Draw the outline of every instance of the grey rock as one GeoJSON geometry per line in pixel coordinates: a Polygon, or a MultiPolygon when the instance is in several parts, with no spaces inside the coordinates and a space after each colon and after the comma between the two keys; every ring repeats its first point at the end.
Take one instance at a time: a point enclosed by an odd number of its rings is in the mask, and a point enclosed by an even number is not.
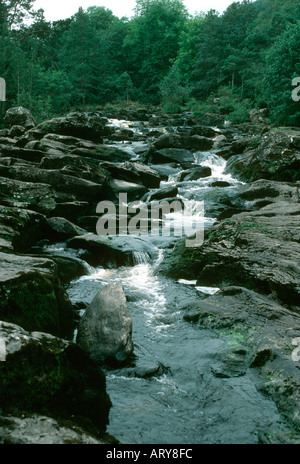
{"type": "Polygon", "coordinates": [[[34,117],[28,109],[21,107],[15,107],[8,109],[5,115],[4,121],[6,125],[10,128],[15,125],[24,126],[27,130],[33,128],[36,124],[34,117]]]}
{"type": "Polygon", "coordinates": [[[0,297],[1,301],[0,310],[0,319],[9,322],[19,325],[25,329],[46,332],[59,336],[71,337],[74,328],[72,306],[58,277],[57,267],[54,262],[49,259],[3,253],[0,253],[0,297]]]}
{"type": "Polygon", "coordinates": [[[7,415],[21,411],[27,415],[41,413],[54,418],[58,418],[75,423],[85,418],[85,424],[91,424],[94,431],[104,432],[108,421],[108,416],[111,404],[106,388],[105,376],[101,369],[74,343],[53,336],[46,333],[27,331],[16,325],[0,321],[0,335],[5,351],[5,361],[0,363],[0,405],[3,414],[7,415]]]}
{"type": "Polygon", "coordinates": [[[94,360],[99,363],[114,361],[122,363],[126,361],[133,353],[132,333],[132,320],[127,307],[125,294],[122,285],[118,282],[106,286],[101,289],[86,310],[80,321],[78,329],[77,342],[82,349],[94,360]]]}
{"type": "Polygon", "coordinates": [[[57,420],[46,416],[38,415],[35,414],[29,417],[0,417],[0,444],[5,444],[24,445],[28,444],[47,445],[78,444],[104,444],[105,441],[92,436],[85,431],[69,423],[68,426],[60,424],[57,420]]]}
{"type": "Polygon", "coordinates": [[[186,181],[190,181],[197,180],[201,178],[210,177],[212,173],[212,172],[211,168],[206,166],[199,166],[201,167],[197,167],[184,171],[178,175],[178,180],[179,182],[186,181]]]}
{"type": "Polygon", "coordinates": [[[84,113],[74,112],[68,114],[64,117],[53,118],[53,119],[40,123],[37,127],[37,129],[41,130],[46,134],[53,133],[68,136],[72,136],[89,140],[100,143],[102,142],[102,137],[110,133],[109,127],[106,127],[107,121],[100,113],[84,113]]]}
{"type": "Polygon", "coordinates": [[[86,230],[79,227],[72,223],[68,220],[64,218],[60,217],[52,217],[47,220],[44,229],[44,236],[53,241],[65,241],[72,237],[84,235],[88,232],[86,230]]]}
{"type": "Polygon", "coordinates": [[[233,156],[229,159],[226,170],[244,179],[252,181],[260,179],[269,179],[289,182],[299,180],[300,154],[294,144],[294,140],[300,132],[289,129],[281,131],[269,131],[263,136],[260,144],[255,148],[245,151],[240,155],[233,156]]]}
{"type": "Polygon", "coordinates": [[[148,241],[141,237],[129,236],[101,236],[90,233],[90,234],[72,238],[67,241],[67,246],[74,249],[81,250],[86,250],[86,253],[82,253],[82,258],[84,259],[93,266],[101,265],[109,268],[119,266],[133,265],[135,262],[135,253],[142,253],[150,259],[156,256],[157,252],[155,247],[148,241]]]}

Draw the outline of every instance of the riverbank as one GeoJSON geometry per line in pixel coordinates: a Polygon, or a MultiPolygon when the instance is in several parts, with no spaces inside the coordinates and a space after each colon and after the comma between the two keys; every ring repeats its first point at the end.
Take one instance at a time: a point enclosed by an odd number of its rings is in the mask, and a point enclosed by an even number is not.
{"type": "Polygon", "coordinates": [[[299,414],[299,362],[295,356],[300,332],[299,321],[299,132],[294,128],[275,128],[257,125],[242,127],[203,125],[190,114],[156,115],[143,110],[133,113],[75,113],[35,125],[27,111],[10,110],[6,119],[8,128],[0,136],[1,284],[0,326],[4,361],[0,363],[1,379],[1,433],[3,442],[40,442],[37,431],[47,420],[46,435],[51,443],[77,441],[114,442],[108,432],[124,443],[171,443],[236,442],[243,443],[298,442],[299,414]],[[117,204],[121,192],[126,192],[130,201],[162,199],[188,201],[192,217],[199,215],[202,200],[205,206],[205,242],[200,248],[187,248],[175,237],[114,238],[106,241],[96,235],[97,203],[106,200],[117,204]],[[134,319],[126,324],[127,350],[120,351],[119,339],[111,345],[108,358],[98,352],[96,361],[84,342],[74,343],[80,322],[101,288],[118,282],[120,297],[109,303],[106,296],[103,305],[118,306],[123,290],[125,296],[119,321],[134,319]],[[119,428],[131,406],[137,409],[130,422],[131,436],[119,428]],[[154,435],[147,435],[146,426],[159,397],[162,414],[152,414],[154,435]],[[50,432],[51,420],[72,430],[58,437],[50,432]],[[171,435],[167,430],[177,419],[181,426],[171,435]],[[16,434],[20,421],[24,423],[24,437],[16,434]],[[210,392],[204,397],[198,393],[210,385],[210,392]],[[193,414],[193,397],[197,397],[197,414],[193,414]],[[221,398],[233,392],[227,406],[221,398]],[[197,375],[191,379],[186,363],[197,375]],[[172,411],[165,424],[163,418],[168,409],[172,411]],[[128,389],[132,392],[126,397],[118,393],[128,389]],[[208,433],[200,432],[213,422],[208,433]],[[187,347],[180,347],[180,334],[187,347]],[[234,407],[238,397],[239,409],[234,407]]]}

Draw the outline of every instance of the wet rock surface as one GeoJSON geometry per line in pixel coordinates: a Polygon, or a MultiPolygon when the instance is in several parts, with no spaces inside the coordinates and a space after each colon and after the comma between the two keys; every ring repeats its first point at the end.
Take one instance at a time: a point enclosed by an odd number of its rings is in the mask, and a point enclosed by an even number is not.
{"type": "Polygon", "coordinates": [[[108,415],[111,404],[105,388],[105,376],[99,367],[89,359],[78,346],[60,338],[54,337],[46,333],[26,331],[20,327],[9,323],[1,322],[0,328],[1,338],[5,345],[5,361],[0,363],[1,379],[0,391],[1,395],[1,410],[6,414],[27,412],[28,413],[46,413],[53,417],[69,419],[72,415],[77,417],[78,423],[87,420],[98,434],[105,430],[108,419],[108,415]]]}
{"type": "MultiPolygon", "coordinates": [[[[111,407],[104,377],[109,376],[110,388],[123,383],[127,393],[125,409],[132,406],[132,417],[145,440],[152,437],[142,418],[152,414],[158,397],[168,420],[173,420],[186,443],[211,440],[210,431],[222,442],[279,443],[299,442],[299,363],[298,359],[300,278],[299,133],[295,128],[246,127],[225,128],[222,120],[209,122],[220,129],[209,127],[189,114],[175,115],[154,114],[148,109],[70,114],[37,124],[27,109],[13,108],[6,115],[7,130],[0,135],[0,340],[4,341],[6,362],[0,362],[0,406],[3,414],[0,419],[0,443],[102,443],[111,407]],[[146,201],[146,207],[160,200],[188,202],[193,216],[196,204],[204,200],[207,221],[204,245],[187,249],[184,239],[160,236],[144,237],[101,237],[97,234],[97,204],[106,199],[118,206],[119,193],[127,193],[128,202],[146,201]],[[92,326],[95,317],[115,349],[105,356],[92,354],[84,345],[83,324],[78,335],[78,343],[74,343],[74,322],[85,324],[89,314],[92,326]],[[116,320],[112,317],[109,336],[105,308],[126,308],[127,335],[117,337],[116,320]],[[144,400],[137,407],[126,382],[138,381],[144,400]],[[119,371],[101,370],[99,366],[105,358],[126,363],[119,371]],[[167,343],[162,358],[153,356],[158,343],[165,340],[167,328],[171,342],[167,343]],[[182,338],[180,349],[171,349],[177,330],[182,338]],[[91,303],[99,292],[106,294],[96,306],[91,303]],[[174,279],[187,279],[188,286],[185,290],[174,279]],[[231,396],[233,391],[235,400],[225,405],[222,398],[231,396]],[[152,390],[147,405],[144,399],[148,386],[152,390]],[[189,414],[189,434],[182,418],[189,414]],[[114,126],[113,118],[124,120],[121,126],[114,126]],[[262,407],[265,415],[255,427],[262,407]],[[128,341],[118,348],[116,338],[128,341]],[[144,330],[150,330],[146,346],[144,330]],[[96,276],[87,285],[89,273],[96,276]],[[201,427],[201,438],[193,433],[201,427]],[[163,401],[168,388],[172,395],[163,401]],[[154,300],[156,312],[151,314],[154,300]],[[179,416],[171,416],[178,408],[179,416]],[[192,371],[185,371],[188,362],[192,371]]],[[[173,443],[174,433],[153,415],[153,423],[162,426],[166,442],[173,443]]],[[[253,114],[253,124],[261,124],[262,114],[253,114]]],[[[104,339],[104,335],[92,343],[94,351],[104,339]]],[[[119,431],[113,418],[113,431],[119,431]]]]}
{"type": "Polygon", "coordinates": [[[126,297],[121,283],[107,285],[100,290],[86,310],[80,321],[78,329],[77,342],[80,347],[89,354],[90,357],[99,363],[110,362],[123,363],[133,354],[132,329],[132,320],[126,302],[126,297]]]}

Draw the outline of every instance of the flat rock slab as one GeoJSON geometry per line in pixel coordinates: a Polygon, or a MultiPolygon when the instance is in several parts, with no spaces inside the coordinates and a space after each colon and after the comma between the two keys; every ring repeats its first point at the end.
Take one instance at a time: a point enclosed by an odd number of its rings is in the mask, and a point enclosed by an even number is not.
{"type": "Polygon", "coordinates": [[[216,330],[227,342],[226,348],[219,358],[218,362],[212,365],[212,372],[218,377],[228,378],[243,375],[249,369],[253,369],[262,376],[258,387],[262,392],[271,396],[275,401],[279,409],[295,426],[299,428],[300,396],[300,378],[299,361],[293,357],[293,353],[299,354],[299,343],[294,342],[300,340],[300,310],[295,307],[291,310],[282,305],[274,296],[261,295],[244,287],[228,287],[201,301],[191,309],[185,312],[184,319],[191,322],[199,324],[204,327],[216,330]]]}
{"type": "Polygon", "coordinates": [[[50,185],[43,183],[37,183],[27,182],[1,177],[0,180],[0,201],[9,204],[14,205],[39,212],[46,215],[51,213],[56,208],[56,204],[53,191],[50,185]]]}
{"type": "Polygon", "coordinates": [[[230,218],[215,224],[206,234],[206,240],[202,246],[193,250],[186,248],[179,244],[167,258],[162,267],[163,272],[171,276],[179,278],[197,278],[199,285],[223,287],[230,285],[240,285],[267,294],[275,294],[281,301],[291,305],[299,303],[300,295],[300,272],[298,263],[300,262],[300,203],[279,201],[258,210],[234,215],[230,218]]]}
{"type": "Polygon", "coordinates": [[[136,254],[143,255],[150,260],[151,259],[157,256],[157,249],[148,241],[140,237],[128,236],[112,236],[104,237],[93,234],[86,234],[86,235],[75,237],[67,241],[67,247],[79,250],[86,250],[82,257],[84,259],[90,264],[94,266],[101,265],[109,268],[121,266],[130,266],[136,264],[136,254]]]}

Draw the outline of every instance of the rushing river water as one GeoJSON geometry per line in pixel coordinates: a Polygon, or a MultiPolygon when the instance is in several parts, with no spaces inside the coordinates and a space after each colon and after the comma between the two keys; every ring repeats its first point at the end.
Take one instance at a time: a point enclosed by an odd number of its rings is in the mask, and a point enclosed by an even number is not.
{"type": "MultiPolygon", "coordinates": [[[[144,253],[136,253],[134,266],[108,270],[100,267],[91,270],[90,274],[75,280],[69,286],[68,291],[71,301],[90,303],[100,288],[110,282],[121,281],[128,299],[128,305],[133,321],[133,337],[136,366],[107,371],[107,389],[113,404],[110,414],[109,432],[124,444],[197,444],[220,443],[248,444],[257,443],[259,433],[281,430],[281,419],[274,403],[260,393],[256,387],[258,381],[250,370],[243,375],[227,378],[215,375],[215,367],[219,366],[228,341],[215,332],[203,329],[183,319],[185,305],[197,304],[197,300],[213,293],[218,289],[197,287],[196,282],[174,281],[157,274],[155,270],[165,254],[156,237],[157,257],[152,263],[144,253]]],[[[205,219],[205,227],[210,227],[214,223],[213,204],[220,198],[231,196],[240,183],[225,173],[226,161],[212,152],[196,154],[194,163],[212,167],[212,176],[198,181],[177,183],[175,174],[160,186],[175,184],[179,187],[179,197],[190,202],[190,215],[187,220],[199,213],[198,206],[203,200],[210,212],[205,219]],[[228,181],[228,187],[220,189],[211,187],[212,181],[228,181]]]]}

